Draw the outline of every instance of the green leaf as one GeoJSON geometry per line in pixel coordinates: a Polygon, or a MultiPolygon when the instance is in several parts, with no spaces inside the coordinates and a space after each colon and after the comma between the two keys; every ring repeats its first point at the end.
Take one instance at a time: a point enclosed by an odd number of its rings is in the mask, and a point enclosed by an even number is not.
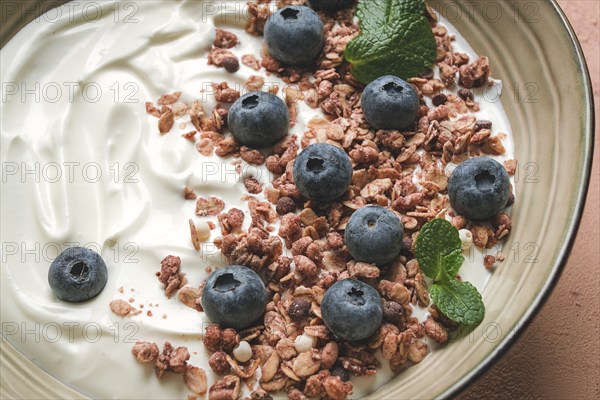
{"type": "Polygon", "coordinates": [[[453,279],[442,284],[434,284],[430,289],[430,294],[431,298],[438,308],[450,319],[455,322],[466,325],[478,325],[483,320],[485,313],[485,307],[480,294],[476,288],[470,283],[453,279]]]}
{"type": "Polygon", "coordinates": [[[464,261],[464,257],[462,255],[462,248],[458,248],[460,249],[456,249],[448,255],[444,256],[443,263],[445,269],[447,274],[450,278],[454,278],[456,276],[464,261]]]}
{"type": "Polygon", "coordinates": [[[436,42],[428,20],[424,17],[425,9],[425,4],[423,0],[359,0],[357,8],[357,15],[360,21],[361,33],[346,46],[345,57],[352,65],[352,72],[355,78],[362,82],[367,83],[383,75],[391,74],[406,79],[419,74],[435,60],[436,54],[436,42]]]}
{"type": "Polygon", "coordinates": [[[415,250],[416,250],[416,257],[423,272],[429,277],[436,280],[446,280],[454,278],[458,272],[464,260],[461,249],[462,243],[459,236],[458,230],[449,222],[443,219],[434,219],[422,227],[417,238],[415,250]],[[443,279],[442,271],[447,274],[448,279],[443,279]]]}
{"type": "Polygon", "coordinates": [[[373,31],[378,29],[384,25],[389,25],[403,14],[418,14],[423,15],[426,9],[424,1],[420,0],[360,0],[357,5],[356,14],[360,22],[360,27],[363,32],[373,31]]]}
{"type": "Polygon", "coordinates": [[[485,313],[485,307],[480,294],[472,284],[454,279],[464,260],[461,247],[462,243],[460,239],[458,230],[449,222],[444,219],[433,219],[422,227],[417,238],[415,246],[416,257],[423,272],[436,283],[429,290],[431,298],[444,315],[458,323],[468,325],[477,325],[482,321],[485,313]]]}

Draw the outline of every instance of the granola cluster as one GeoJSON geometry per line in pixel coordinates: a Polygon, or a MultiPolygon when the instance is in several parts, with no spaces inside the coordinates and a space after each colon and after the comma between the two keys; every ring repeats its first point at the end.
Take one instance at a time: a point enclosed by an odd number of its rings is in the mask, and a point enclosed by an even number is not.
{"type": "Polygon", "coordinates": [[[158,278],[158,280],[164,285],[165,293],[168,298],[185,284],[185,276],[180,271],[181,260],[180,257],[170,255],[161,260],[161,270],[155,274],[158,278]]]}
{"type": "Polygon", "coordinates": [[[165,342],[163,348],[162,353],[156,343],[138,341],[132,348],[132,355],[141,363],[154,364],[155,373],[157,378],[161,379],[166,371],[170,371],[174,373],[183,375],[183,379],[188,388],[194,393],[200,395],[206,393],[207,389],[207,383],[205,371],[201,368],[189,364],[190,353],[186,347],[180,347],[174,348],[170,342],[165,342]]]}
{"type": "MultiPolygon", "coordinates": [[[[490,249],[510,232],[513,223],[507,213],[497,214],[489,225],[471,222],[451,209],[447,193],[449,173],[446,166],[480,154],[504,155],[503,133],[492,134],[492,123],[474,118],[480,107],[470,89],[491,84],[489,60],[484,56],[472,61],[467,54],[453,51],[453,39],[444,26],[438,24],[433,13],[429,15],[437,45],[436,72],[431,70],[409,80],[422,99],[416,124],[405,131],[375,130],[367,124],[359,104],[363,85],[355,80],[343,55],[346,44],[358,34],[359,29],[349,9],[332,14],[320,13],[325,23],[325,48],[313,70],[284,66],[267,54],[241,56],[242,64],[265,74],[275,74],[289,85],[284,90],[293,126],[301,102],[326,114],[324,118],[312,118],[301,138],[289,135],[276,144],[269,155],[238,145],[233,137],[224,135],[227,110],[219,103],[230,103],[241,95],[224,82],[212,85],[218,105],[207,115],[199,101],[186,105],[179,102],[180,92],[164,96],[158,101],[160,109],[148,102],[147,112],[157,117],[161,135],[170,131],[176,119],[188,115],[196,130],[183,136],[194,143],[202,156],[232,156],[249,164],[264,165],[275,177],[267,187],[253,177],[243,179],[250,218],[249,228],[243,229],[244,213],[213,196],[205,199],[186,187],[183,197],[196,201],[196,216],[216,216],[222,236],[214,241],[229,263],[248,266],[265,278],[270,299],[261,323],[239,332],[214,325],[206,327],[202,341],[211,354],[208,365],[219,378],[208,390],[208,399],[239,399],[244,384],[253,389],[250,399],[270,399],[271,392],[286,391],[290,399],[323,398],[343,400],[353,392],[349,376],[373,376],[381,366],[378,354],[396,371],[423,360],[428,352],[427,337],[440,345],[448,341],[448,331],[457,327],[431,304],[424,275],[414,254],[414,244],[423,224],[435,218],[449,218],[457,229],[469,229],[476,247],[490,249]],[[383,300],[384,322],[375,334],[365,341],[352,343],[336,339],[322,320],[320,306],[326,291],[334,282],[351,277],[363,280],[377,288],[383,300]],[[396,211],[405,228],[402,254],[386,267],[354,261],[345,247],[343,233],[352,212],[371,203],[396,211]],[[353,163],[352,185],[340,199],[327,205],[304,200],[293,181],[292,170],[298,151],[314,142],[326,142],[346,151],[353,163]],[[239,361],[233,351],[243,342],[249,343],[253,354],[247,361],[239,361]],[[422,323],[412,315],[414,306],[429,307],[430,316],[422,323]],[[251,196],[263,193],[266,202],[251,196]]],[[[139,362],[154,362],[158,377],[166,370],[184,374],[186,384],[196,393],[207,392],[204,370],[187,365],[187,348],[173,349],[168,342],[160,355],[157,345],[141,342],[132,349],[139,362]]],[[[231,71],[240,67],[231,49],[239,40],[232,33],[219,29],[207,62],[231,71]]],[[[178,257],[166,257],[158,274],[168,297],[184,285],[178,257]]],[[[260,36],[270,12],[264,1],[249,4],[250,17],[246,31],[260,36]]],[[[187,286],[179,290],[179,300],[200,312],[201,285],[198,289],[187,286]]],[[[245,83],[255,91],[264,86],[263,77],[254,75],[245,83]]],[[[500,257],[486,256],[483,265],[491,270],[500,257]]],[[[516,162],[512,159],[504,163],[509,175],[515,174],[516,162]]],[[[278,6],[302,2],[279,1],[278,6]]],[[[269,88],[275,94],[280,88],[269,88]]],[[[192,227],[192,240],[197,234],[192,227]]]]}

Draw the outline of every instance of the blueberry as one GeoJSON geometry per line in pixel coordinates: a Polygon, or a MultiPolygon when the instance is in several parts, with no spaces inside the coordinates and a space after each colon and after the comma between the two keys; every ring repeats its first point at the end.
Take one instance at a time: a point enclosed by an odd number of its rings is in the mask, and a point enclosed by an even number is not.
{"type": "Polygon", "coordinates": [[[361,103],[364,114],[367,121],[373,128],[389,130],[403,130],[411,126],[415,121],[419,108],[419,97],[411,84],[395,76],[389,75],[378,78],[367,85],[364,90],[361,99],[361,103]]]}
{"type": "Polygon", "coordinates": [[[348,8],[354,4],[355,0],[310,0],[310,4],[312,8],[316,10],[333,11],[348,8]]]}
{"type": "Polygon", "coordinates": [[[74,303],[86,301],[98,295],[104,288],[107,282],[108,276],[107,268],[104,261],[98,253],[83,247],[72,247],[63,251],[51,264],[48,275],[48,281],[50,286],[56,297],[60,300],[74,303]]]}
{"type": "Polygon", "coordinates": [[[305,6],[288,6],[279,10],[269,17],[265,25],[264,32],[264,36],[269,53],[278,60],[285,64],[292,65],[305,65],[314,62],[320,54],[324,45],[324,25],[317,13],[310,8],[305,6]]]}
{"type": "Polygon", "coordinates": [[[363,282],[353,279],[345,279],[335,283],[326,292],[321,305],[322,318],[330,331],[340,338],[351,341],[359,341],[367,338],[377,331],[383,321],[383,309],[380,297],[377,290],[363,282]]]}
{"type": "Polygon", "coordinates": [[[379,206],[365,206],[354,212],[351,217],[345,229],[345,242],[349,252],[355,260],[381,265],[389,262],[396,258],[402,249],[402,245],[404,229],[400,219],[394,212],[386,208],[379,206]]]}
{"type": "Polygon", "coordinates": [[[350,184],[352,179],[352,164],[349,157],[344,151],[337,147],[326,143],[317,143],[309,146],[300,153],[294,162],[293,175],[297,188],[303,196],[316,201],[326,202],[334,200],[340,196],[346,191],[350,184]]]}
{"type": "Polygon", "coordinates": [[[254,322],[264,313],[267,302],[267,293],[265,285],[257,273],[245,266],[231,265],[213,272],[209,277],[202,291],[201,304],[206,314],[211,321],[225,327],[237,329],[243,329],[249,326],[254,322]]]}
{"type": "Polygon", "coordinates": [[[283,101],[278,97],[273,94],[265,92],[250,92],[237,99],[231,107],[228,114],[228,125],[233,135],[240,144],[255,148],[263,148],[272,145],[282,138],[288,133],[290,116],[288,109],[283,101]]]}
{"type": "Polygon", "coordinates": [[[451,204],[456,212],[472,220],[482,220],[490,218],[504,209],[507,204],[510,194],[510,182],[508,174],[504,167],[496,161],[488,157],[475,157],[464,162],[455,168],[448,182],[448,191],[451,204]]]}

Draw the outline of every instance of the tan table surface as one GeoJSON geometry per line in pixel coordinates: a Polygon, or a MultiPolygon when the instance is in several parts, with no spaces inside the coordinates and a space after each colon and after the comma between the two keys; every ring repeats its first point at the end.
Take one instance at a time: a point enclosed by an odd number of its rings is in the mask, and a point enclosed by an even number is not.
{"type": "Polygon", "coordinates": [[[522,335],[503,357],[482,376],[468,387],[460,397],[461,400],[482,399],[600,399],[600,243],[599,151],[600,55],[600,0],[558,0],[574,28],[582,45],[593,82],[596,114],[596,140],[592,178],[582,222],[571,254],[559,282],[545,305],[522,335]]]}

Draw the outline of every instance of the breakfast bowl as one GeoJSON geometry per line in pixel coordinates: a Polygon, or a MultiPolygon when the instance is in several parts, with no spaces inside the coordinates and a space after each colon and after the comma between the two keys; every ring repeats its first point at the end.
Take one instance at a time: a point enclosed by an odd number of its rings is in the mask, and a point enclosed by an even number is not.
{"type": "MultiPolygon", "coordinates": [[[[386,399],[446,398],[456,394],[500,357],[525,328],[551,292],[568,257],[580,220],[587,189],[592,160],[594,117],[591,85],[582,51],[571,26],[555,1],[506,3],[502,1],[486,0],[475,3],[431,0],[426,3],[457,29],[477,54],[486,55],[491,61],[493,78],[502,82],[489,102],[501,102],[511,126],[516,164],[513,182],[516,199],[511,211],[513,227],[501,250],[503,258],[481,292],[487,310],[483,321],[476,327],[453,337],[446,345],[438,347],[421,362],[403,370],[386,383],[377,375],[367,378],[375,389],[363,398],[386,399]]],[[[100,392],[78,390],[78,386],[62,376],[58,380],[46,356],[42,367],[39,362],[41,355],[19,349],[20,337],[34,341],[36,333],[28,333],[18,321],[2,318],[2,331],[0,396],[8,398],[103,398],[100,392]]],[[[56,17],[50,11],[61,2],[15,3],[3,10],[2,49],[15,40],[26,44],[27,24],[47,11],[46,23],[56,17]]],[[[135,9],[147,6],[124,1],[119,18],[135,20],[135,9]]],[[[162,32],[153,38],[155,46],[177,39],[178,32],[162,32]]],[[[18,309],[18,302],[3,296],[2,307],[18,309]]],[[[3,208],[2,234],[19,227],[5,225],[7,209],[3,208]]],[[[203,1],[188,1],[183,5],[189,8],[210,3],[203,1]]],[[[96,370],[71,372],[75,376],[93,376],[96,370]]],[[[12,281],[3,274],[2,289],[8,288],[12,281]]],[[[119,376],[117,371],[102,371],[102,374],[113,373],[116,387],[119,376]]],[[[3,246],[3,269],[7,252],[15,247],[3,246]]],[[[5,159],[3,154],[3,165],[14,165],[15,159],[5,159]]],[[[95,7],[90,7],[88,17],[93,23],[95,7]]],[[[52,335],[42,329],[42,336],[49,340],[52,335]]],[[[77,46],[76,38],[70,38],[70,46],[77,46]]],[[[209,7],[201,7],[206,13],[215,11],[209,7]]],[[[116,112],[112,115],[117,120],[123,116],[116,112]]],[[[76,354],[77,345],[68,351],[76,354]]],[[[175,88],[159,87],[166,92],[175,88]]],[[[181,58],[190,56],[182,50],[181,58]]],[[[32,63],[31,68],[45,68],[32,63]]],[[[78,111],[90,112],[91,107],[78,111]]],[[[8,88],[3,81],[3,93],[8,88]]],[[[119,128],[116,122],[110,128],[119,128]]],[[[159,23],[151,20],[143,23],[159,23]]]]}

